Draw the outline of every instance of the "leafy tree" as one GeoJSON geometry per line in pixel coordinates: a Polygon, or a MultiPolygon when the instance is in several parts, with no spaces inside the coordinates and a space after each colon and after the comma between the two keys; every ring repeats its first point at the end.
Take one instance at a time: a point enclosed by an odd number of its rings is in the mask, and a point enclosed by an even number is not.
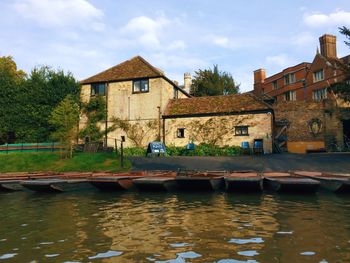
{"type": "MultiPolygon", "coordinates": [[[[347,82],[340,82],[332,85],[330,89],[345,101],[350,102],[350,83],[349,85],[350,77],[350,68],[349,64],[344,64],[341,66],[346,75],[347,82]]],[[[339,29],[340,33],[344,35],[349,41],[344,41],[346,45],[350,46],[350,29],[344,26],[340,28],[339,29]]]]}
{"type": "Polygon", "coordinates": [[[65,152],[64,157],[68,157],[72,158],[73,146],[73,140],[77,137],[78,131],[79,114],[80,112],[79,106],[75,98],[71,95],[67,95],[65,99],[58,104],[51,113],[49,119],[49,123],[55,127],[55,131],[50,135],[54,140],[58,140],[65,148],[65,152]]]}
{"type": "Polygon", "coordinates": [[[22,109],[19,96],[26,79],[26,75],[24,71],[18,70],[15,62],[12,57],[9,56],[5,57],[0,57],[0,86],[1,90],[0,101],[0,144],[8,141],[8,136],[10,132],[14,133],[18,127],[19,119],[22,109]]]}
{"type": "Polygon", "coordinates": [[[21,102],[24,107],[23,111],[24,115],[21,120],[18,135],[22,140],[29,141],[48,141],[51,133],[55,131],[55,127],[48,122],[52,111],[67,95],[71,94],[74,99],[78,102],[80,92],[79,83],[75,79],[71,73],[65,73],[61,70],[54,70],[47,66],[42,66],[34,68],[26,81],[21,96],[21,102]]]}
{"type": "Polygon", "coordinates": [[[82,113],[86,116],[87,120],[85,127],[81,130],[80,135],[81,138],[85,138],[88,137],[92,141],[97,141],[103,138],[105,134],[105,130],[101,129],[101,123],[106,121],[107,115],[106,106],[106,102],[103,96],[96,96],[91,98],[89,102],[82,104],[82,113]]]}
{"type": "Polygon", "coordinates": [[[239,92],[239,85],[236,84],[231,74],[223,71],[219,71],[218,65],[214,65],[214,68],[212,69],[199,70],[195,72],[195,75],[192,84],[192,89],[191,93],[195,96],[211,96],[220,95],[235,94],[239,92]]]}

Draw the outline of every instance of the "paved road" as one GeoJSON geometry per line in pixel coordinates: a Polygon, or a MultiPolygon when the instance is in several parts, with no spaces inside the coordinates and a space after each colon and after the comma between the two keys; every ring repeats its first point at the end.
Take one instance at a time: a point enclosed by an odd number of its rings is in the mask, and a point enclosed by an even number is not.
{"type": "Polygon", "coordinates": [[[275,154],[260,156],[219,157],[155,157],[151,158],[141,157],[129,157],[133,165],[133,170],[171,170],[184,169],[207,170],[253,170],[261,172],[264,171],[286,171],[297,170],[314,171],[329,172],[350,173],[350,153],[335,153],[333,154],[309,154],[305,155],[291,154],[275,154]]]}

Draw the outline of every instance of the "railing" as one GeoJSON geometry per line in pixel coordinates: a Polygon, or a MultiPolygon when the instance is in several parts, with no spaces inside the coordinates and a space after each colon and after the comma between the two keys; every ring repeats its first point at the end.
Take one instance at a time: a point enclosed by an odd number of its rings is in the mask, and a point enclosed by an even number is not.
{"type": "Polygon", "coordinates": [[[0,153],[4,153],[23,152],[53,152],[62,151],[63,147],[59,143],[55,142],[52,142],[48,143],[26,143],[8,144],[0,145],[0,153]]]}

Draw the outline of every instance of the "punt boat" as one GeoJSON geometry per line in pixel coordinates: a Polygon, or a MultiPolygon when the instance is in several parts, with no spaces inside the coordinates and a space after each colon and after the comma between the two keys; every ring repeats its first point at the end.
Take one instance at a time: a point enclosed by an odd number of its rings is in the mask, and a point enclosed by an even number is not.
{"type": "Polygon", "coordinates": [[[314,193],[319,189],[320,183],[319,181],[309,178],[305,178],[298,176],[293,176],[288,173],[263,173],[264,181],[264,189],[278,192],[282,193],[286,192],[287,193],[314,193]]]}
{"type": "Polygon", "coordinates": [[[228,192],[259,192],[263,190],[263,179],[258,173],[254,172],[232,172],[227,175],[226,174],[224,178],[225,184],[225,190],[228,192]]]}
{"type": "Polygon", "coordinates": [[[179,170],[175,178],[177,185],[178,190],[189,191],[214,191],[218,190],[222,188],[224,184],[224,175],[228,172],[224,171],[204,171],[206,172],[197,171],[179,170]]]}
{"type": "Polygon", "coordinates": [[[309,178],[314,179],[319,181],[323,189],[337,193],[350,193],[350,177],[345,175],[335,174],[325,174],[317,172],[311,172],[299,171],[294,173],[295,175],[309,178]]]}

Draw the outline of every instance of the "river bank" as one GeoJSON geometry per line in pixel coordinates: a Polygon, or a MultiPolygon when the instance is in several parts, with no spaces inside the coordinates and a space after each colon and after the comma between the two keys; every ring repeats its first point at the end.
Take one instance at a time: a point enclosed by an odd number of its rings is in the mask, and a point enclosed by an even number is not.
{"type": "Polygon", "coordinates": [[[91,172],[96,171],[117,172],[128,171],[131,167],[131,163],[126,159],[124,163],[124,167],[121,167],[120,159],[113,153],[77,153],[70,159],[61,159],[59,153],[10,153],[8,154],[0,154],[0,173],[11,172],[37,172],[39,171],[43,172],[47,171],[54,172],[91,172]]]}

